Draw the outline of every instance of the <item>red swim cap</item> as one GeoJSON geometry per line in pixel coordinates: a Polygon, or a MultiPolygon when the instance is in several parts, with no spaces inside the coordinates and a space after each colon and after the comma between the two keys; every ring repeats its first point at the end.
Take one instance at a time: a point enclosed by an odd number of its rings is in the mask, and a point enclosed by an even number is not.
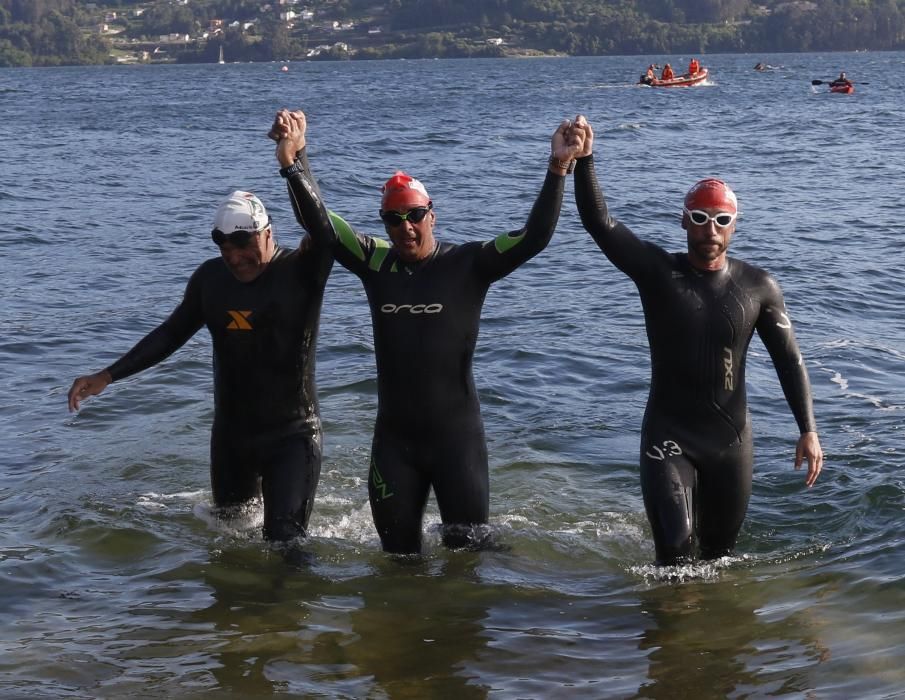
{"type": "Polygon", "coordinates": [[[713,178],[708,178],[698,182],[689,190],[684,199],[684,205],[687,210],[714,208],[734,213],[738,212],[737,198],[731,188],[723,181],[713,178]]]}
{"type": "Polygon", "coordinates": [[[391,210],[404,211],[415,207],[426,206],[431,202],[426,190],[422,183],[402,171],[397,171],[382,187],[383,196],[381,202],[381,211],[391,210]]]}

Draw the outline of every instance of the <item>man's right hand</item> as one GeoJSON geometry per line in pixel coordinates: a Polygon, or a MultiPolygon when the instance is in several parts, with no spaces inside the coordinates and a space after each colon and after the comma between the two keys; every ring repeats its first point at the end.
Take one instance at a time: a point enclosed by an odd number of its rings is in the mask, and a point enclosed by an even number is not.
{"type": "Polygon", "coordinates": [[[593,150],[593,142],[594,138],[593,131],[585,116],[579,114],[572,123],[572,129],[579,130],[584,133],[583,147],[581,152],[574,157],[578,158],[585,157],[592,154],[593,150]]]}
{"type": "Polygon", "coordinates": [[[74,381],[68,395],[68,403],[70,412],[80,410],[80,402],[89,396],[98,395],[112,382],[112,378],[110,374],[107,370],[103,370],[91,375],[80,376],[74,381]]]}

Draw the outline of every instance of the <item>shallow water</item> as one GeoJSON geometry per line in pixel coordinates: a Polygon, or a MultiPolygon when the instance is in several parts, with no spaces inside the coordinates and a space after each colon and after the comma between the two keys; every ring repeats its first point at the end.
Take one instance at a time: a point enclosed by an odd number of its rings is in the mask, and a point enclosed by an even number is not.
{"type": "Polygon", "coordinates": [[[898,85],[905,53],[769,56],[776,72],[753,72],[758,56],[706,56],[714,84],[688,90],[657,90],[632,84],[647,63],[688,57],[330,63],[172,66],[0,70],[0,202],[4,284],[0,442],[0,688],[4,697],[103,697],[557,698],[894,697],[905,687],[903,416],[902,246],[898,201],[905,179],[905,133],[898,85]],[[475,363],[491,458],[491,520],[506,548],[492,553],[447,552],[439,544],[436,507],[428,507],[426,556],[410,562],[384,557],[371,523],[365,478],[377,394],[367,305],[357,279],[337,267],[328,284],[318,358],[318,381],[327,443],[309,542],[284,551],[260,539],[260,511],[226,523],[211,515],[206,445],[211,414],[210,341],[202,332],[164,363],[89,400],[77,416],[66,413],[66,392],[74,376],[107,365],[170,313],[194,267],[213,254],[207,233],[217,200],[236,187],[256,191],[271,210],[281,242],[292,246],[299,238],[265,133],[277,107],[303,107],[309,115],[310,157],[328,202],[364,230],[378,232],[378,185],[398,167],[424,179],[437,206],[439,235],[455,241],[484,239],[522,224],[542,182],[551,133],[561,119],[586,113],[597,131],[596,161],[612,210],[642,236],[679,250],[678,202],[692,181],[722,175],[739,193],[742,212],[732,254],[770,269],[782,285],[810,371],[827,468],[809,491],[792,465],[796,430],[764,348],[754,340],[747,369],[757,457],[753,498],[734,558],[667,570],[656,568],[638,485],[637,438],[649,378],[646,342],[635,288],[603,258],[578,221],[569,184],[557,234],[545,252],[488,293],[475,363]],[[809,83],[844,71],[864,84],[851,96],[831,95],[809,83]]]}

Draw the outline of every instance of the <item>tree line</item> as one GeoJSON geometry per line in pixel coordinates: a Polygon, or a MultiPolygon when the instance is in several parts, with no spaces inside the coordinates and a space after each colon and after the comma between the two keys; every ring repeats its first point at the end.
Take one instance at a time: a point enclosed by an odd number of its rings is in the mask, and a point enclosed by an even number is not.
{"type": "MultiPolygon", "coordinates": [[[[764,0],[758,4],[748,0],[387,0],[379,7],[375,0],[309,0],[319,20],[368,18],[369,25],[382,27],[378,40],[368,36],[365,27],[341,35],[352,50],[330,50],[321,58],[368,58],[503,56],[516,50],[574,55],[836,51],[905,49],[905,0],[764,0]],[[503,44],[487,43],[490,38],[503,39],[503,44]]],[[[309,32],[316,37],[316,28],[300,22],[291,32],[274,12],[262,14],[260,0],[192,0],[184,5],[165,0],[95,0],[93,13],[84,0],[0,0],[0,66],[110,63],[111,41],[95,29],[104,10],[119,9],[117,21],[122,36],[139,39],[174,33],[196,36],[215,18],[244,21],[258,20],[251,30],[228,30],[214,41],[194,43],[175,57],[181,62],[214,61],[222,43],[232,61],[298,59],[306,56],[309,32]],[[128,10],[141,6],[145,12],[134,18],[128,10]]]]}

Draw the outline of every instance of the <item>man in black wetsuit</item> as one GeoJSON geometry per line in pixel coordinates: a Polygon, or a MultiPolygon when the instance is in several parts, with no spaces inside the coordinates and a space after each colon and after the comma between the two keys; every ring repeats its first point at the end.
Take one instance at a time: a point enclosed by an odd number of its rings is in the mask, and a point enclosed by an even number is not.
{"type": "Polygon", "coordinates": [[[111,383],[160,363],[206,325],[213,340],[215,409],[211,440],[211,479],[214,505],[230,510],[263,496],[264,512],[263,534],[266,539],[281,541],[305,535],[320,474],[322,437],[315,382],[315,350],[324,288],[332,265],[331,250],[313,241],[293,251],[277,246],[270,220],[260,200],[249,192],[235,191],[218,207],[211,236],[220,249],[220,257],[207,260],[191,276],[181,303],[166,320],[111,366],[94,374],[76,378],[68,395],[70,411],[78,410],[83,399],[100,393],[111,383]]]}
{"type": "Polygon", "coordinates": [[[438,242],[433,235],[437,212],[422,183],[399,171],[384,184],[380,212],[389,241],[356,233],[341,217],[328,212],[319,196],[304,152],[306,124],[303,112],[279,112],[271,135],[295,143],[283,153],[302,152],[298,161],[282,160],[293,206],[300,223],[320,245],[330,245],[338,262],[361,278],[370,304],[378,375],[378,406],[369,473],[369,497],[373,518],[384,550],[393,553],[420,553],[422,544],[422,520],[431,487],[436,497],[443,525],[442,535],[445,546],[477,548],[487,544],[489,509],[488,459],[479,403],[471,370],[483,301],[490,285],[508,274],[545,248],[557,224],[568,165],[581,150],[581,131],[571,134],[566,121],[553,134],[551,158],[546,178],[524,228],[496,236],[493,240],[458,245],[438,242]]]}
{"type": "Polygon", "coordinates": [[[814,485],[824,461],[816,429],[807,371],[801,358],[779,284],[763,270],[726,255],[738,214],[736,196],[723,181],[708,179],[697,183],[685,197],[682,224],[687,233],[688,253],[669,253],[652,243],[641,241],[624,225],[611,217],[597,181],[592,157],[593,131],[581,115],[573,127],[584,132],[584,149],[575,169],[576,200],[582,223],[611,262],[633,280],[640,292],[651,354],[652,372],[650,392],[642,429],[640,454],[642,492],[655,543],[658,564],[674,564],[692,560],[697,545],[701,558],[712,559],[732,552],[750,498],[753,464],[752,437],[745,392],[745,361],[748,347],[755,329],[769,352],[801,434],[796,448],[795,469],[807,460],[806,486],[814,485]]]}

